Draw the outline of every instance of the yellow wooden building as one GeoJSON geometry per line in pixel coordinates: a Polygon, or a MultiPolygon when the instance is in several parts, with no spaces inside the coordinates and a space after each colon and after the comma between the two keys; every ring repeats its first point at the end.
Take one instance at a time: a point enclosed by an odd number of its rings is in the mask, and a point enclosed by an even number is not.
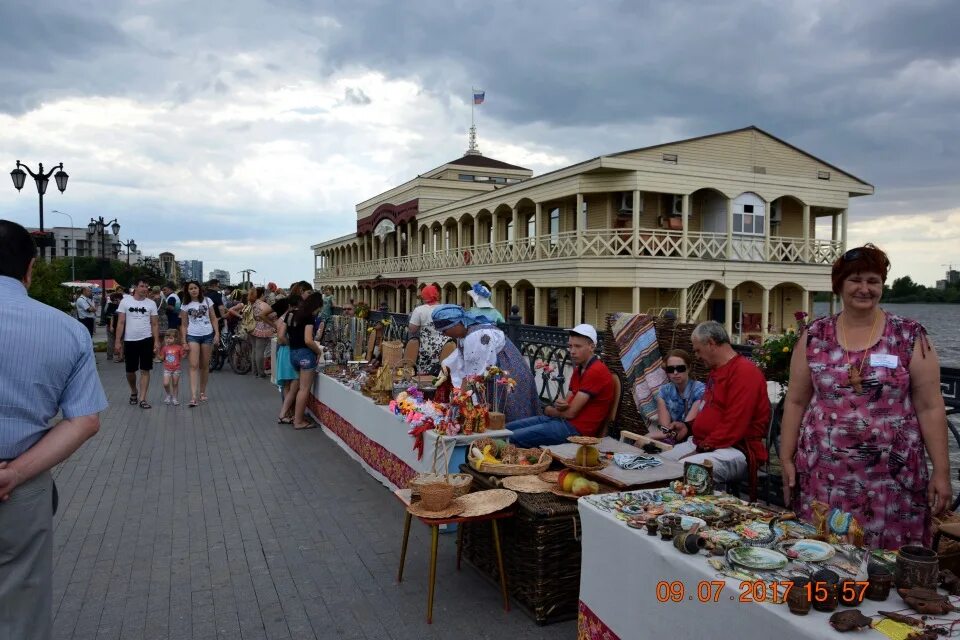
{"type": "Polygon", "coordinates": [[[470,304],[466,292],[473,282],[482,281],[493,291],[496,305],[506,317],[511,306],[517,305],[525,323],[570,327],[582,321],[601,326],[608,311],[671,313],[687,323],[712,318],[724,323],[737,340],[758,339],[793,325],[793,312],[811,307],[813,292],[830,291],[830,265],[845,249],[849,198],[874,193],[870,184],[754,126],[598,157],[542,175],[472,152],[356,205],[357,232],[314,244],[316,286],[333,285],[338,303],[363,300],[375,307],[385,300],[392,311],[409,312],[416,304],[417,287],[431,282],[440,286],[445,302],[470,304]],[[830,218],[830,237],[816,237],[817,219],[830,218]]]}

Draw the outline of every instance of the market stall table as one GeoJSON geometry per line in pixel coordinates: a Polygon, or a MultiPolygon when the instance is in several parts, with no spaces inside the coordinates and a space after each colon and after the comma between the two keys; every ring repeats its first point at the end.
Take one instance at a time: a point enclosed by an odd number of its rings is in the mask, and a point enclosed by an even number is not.
{"type": "MultiPolygon", "coordinates": [[[[322,373],[317,375],[308,404],[310,411],[322,426],[324,432],[379,481],[392,490],[405,488],[416,473],[432,471],[434,453],[440,436],[431,430],[424,434],[424,449],[422,457],[418,457],[413,438],[408,433],[408,427],[402,419],[389,411],[386,406],[375,404],[371,399],[322,373]]],[[[446,470],[454,472],[466,458],[468,443],[483,437],[505,438],[510,431],[500,430],[471,435],[441,436],[450,456],[446,470]]]]}
{"type": "MultiPolygon", "coordinates": [[[[770,637],[779,640],[803,640],[845,636],[829,626],[830,614],[813,610],[806,616],[791,615],[786,605],[741,601],[741,582],[721,576],[708,564],[704,554],[687,555],[680,552],[670,543],[627,526],[625,522],[593,503],[594,498],[581,498],[578,503],[582,534],[582,565],[579,602],[580,629],[588,631],[581,638],[610,640],[639,638],[702,639],[713,637],[738,638],[770,637]],[[658,583],[679,583],[685,592],[678,602],[662,598],[667,592],[662,585],[658,596],[658,583]],[[714,602],[718,587],[712,585],[706,602],[701,601],[700,585],[723,581],[723,588],[714,602]]],[[[879,610],[892,611],[913,615],[894,590],[885,602],[865,600],[858,609],[866,616],[876,615],[879,610]]],[[[855,635],[860,638],[885,638],[878,630],[866,629],[855,635]]],[[[840,605],[837,611],[848,609],[840,605]]],[[[959,618],[954,612],[949,618],[959,618]]]]}
{"type": "MultiPolygon", "coordinates": [[[[603,469],[583,472],[599,481],[618,488],[666,486],[669,482],[683,477],[684,464],[682,462],[664,459],[657,455],[653,456],[661,462],[658,466],[637,470],[621,469],[611,461],[603,469]]],[[[647,455],[642,449],[606,436],[596,447],[603,453],[625,453],[647,455]]],[[[572,443],[544,446],[555,457],[570,460],[574,460],[579,445],[572,443]]]]}

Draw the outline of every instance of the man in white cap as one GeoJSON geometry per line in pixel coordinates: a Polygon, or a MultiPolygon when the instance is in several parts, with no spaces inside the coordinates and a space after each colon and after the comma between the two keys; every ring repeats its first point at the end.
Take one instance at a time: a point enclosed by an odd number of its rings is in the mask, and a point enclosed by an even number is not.
{"type": "Polygon", "coordinates": [[[506,428],[512,431],[510,441],[518,447],[525,448],[565,443],[568,437],[576,435],[596,436],[600,434],[614,397],[615,389],[612,374],[595,353],[597,338],[596,328],[588,324],[581,324],[568,331],[568,349],[574,369],[570,382],[568,395],[545,409],[544,415],[515,421],[507,424],[506,428]]]}
{"type": "Polygon", "coordinates": [[[480,283],[474,283],[471,290],[467,292],[475,304],[467,311],[473,315],[482,315],[492,322],[497,323],[501,323],[505,322],[504,318],[500,312],[494,306],[491,299],[492,293],[487,287],[480,283]]]}

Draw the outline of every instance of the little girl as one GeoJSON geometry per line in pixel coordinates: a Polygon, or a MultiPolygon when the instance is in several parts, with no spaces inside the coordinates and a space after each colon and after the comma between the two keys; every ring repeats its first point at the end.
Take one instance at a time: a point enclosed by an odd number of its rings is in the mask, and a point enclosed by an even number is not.
{"type": "Polygon", "coordinates": [[[172,404],[176,406],[180,404],[177,398],[178,394],[179,381],[181,373],[181,361],[184,353],[183,346],[177,343],[178,329],[168,329],[165,334],[165,340],[160,352],[164,367],[163,374],[163,386],[166,392],[163,404],[172,404]]]}

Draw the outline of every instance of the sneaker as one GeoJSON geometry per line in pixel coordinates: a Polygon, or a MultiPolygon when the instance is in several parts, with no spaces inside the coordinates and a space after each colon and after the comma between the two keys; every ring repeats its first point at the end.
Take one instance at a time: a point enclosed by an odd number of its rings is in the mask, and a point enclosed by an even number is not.
{"type": "Polygon", "coordinates": [[[172,404],[175,406],[179,406],[180,404],[177,398],[172,398],[172,404]]]}
{"type": "Polygon", "coordinates": [[[172,400],[171,396],[167,395],[164,398],[163,403],[168,405],[171,404],[172,400]]]}

